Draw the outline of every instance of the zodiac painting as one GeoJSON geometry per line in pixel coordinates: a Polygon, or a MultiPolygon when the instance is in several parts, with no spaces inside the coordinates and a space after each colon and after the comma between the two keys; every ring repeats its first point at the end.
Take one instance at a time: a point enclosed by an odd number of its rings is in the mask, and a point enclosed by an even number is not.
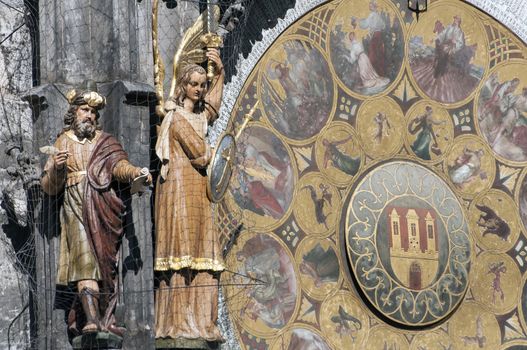
{"type": "Polygon", "coordinates": [[[518,238],[521,227],[514,201],[510,196],[502,191],[493,189],[475,198],[471,204],[469,211],[469,218],[475,238],[477,239],[480,245],[488,249],[504,252],[509,250],[514,244],[518,238]]]}
{"type": "Polygon", "coordinates": [[[360,307],[358,301],[348,292],[340,292],[326,299],[322,304],[321,309],[321,328],[328,340],[331,342],[335,349],[340,349],[344,348],[354,350],[363,349],[363,342],[368,332],[369,325],[367,319],[363,313],[359,311],[360,307]]]}
{"type": "Polygon", "coordinates": [[[492,183],[495,171],[495,163],[486,146],[482,140],[471,135],[458,137],[451,150],[445,160],[447,171],[450,179],[456,189],[466,194],[475,193],[484,189],[488,189],[492,183]]]}
{"type": "Polygon", "coordinates": [[[389,3],[384,1],[370,0],[369,2],[363,1],[344,1],[336,12],[334,23],[330,36],[331,48],[331,61],[336,72],[343,84],[353,92],[362,95],[376,95],[386,90],[399,74],[402,64],[404,52],[403,45],[403,34],[398,13],[389,3]]]}
{"type": "Polygon", "coordinates": [[[358,112],[357,121],[357,131],[361,140],[361,146],[368,155],[376,159],[393,155],[400,150],[403,143],[404,127],[404,115],[399,105],[392,99],[388,97],[382,97],[374,99],[369,99],[362,104],[358,112]]]}
{"type": "Polygon", "coordinates": [[[325,234],[331,231],[335,226],[337,215],[337,209],[340,204],[340,196],[336,188],[327,182],[323,177],[316,173],[308,173],[301,178],[298,184],[297,193],[293,210],[299,226],[308,234],[325,234]]]}
{"type": "Polygon", "coordinates": [[[340,272],[339,260],[337,256],[337,249],[329,239],[321,239],[305,238],[300,244],[295,255],[296,260],[300,261],[299,266],[300,280],[303,288],[310,297],[320,300],[322,300],[332,291],[337,288],[341,275],[340,272]]]}
{"type": "Polygon", "coordinates": [[[275,47],[266,64],[265,74],[261,75],[261,94],[267,117],[276,130],[288,138],[301,141],[309,138],[318,133],[325,123],[330,115],[333,103],[334,85],[330,77],[328,65],[318,49],[313,44],[306,41],[294,40],[288,40],[275,47]]]}
{"type": "Polygon", "coordinates": [[[521,280],[521,274],[513,259],[505,253],[492,253],[487,251],[480,254],[475,261],[473,272],[471,276],[473,286],[477,284],[478,288],[472,288],[472,293],[475,300],[485,305],[489,309],[499,314],[503,314],[513,309],[516,305],[518,297],[520,291],[517,282],[521,280]]]}
{"type": "Polygon", "coordinates": [[[460,13],[457,7],[443,2],[434,7],[436,15],[423,18],[423,20],[416,23],[409,41],[409,64],[415,81],[428,97],[439,102],[452,104],[465,100],[477,87],[483,76],[486,63],[486,49],[483,30],[477,20],[467,11],[460,13]]]}
{"type": "Polygon", "coordinates": [[[496,154],[508,160],[519,162],[527,162],[527,82],[526,65],[517,63],[504,65],[493,71],[485,82],[481,90],[478,101],[478,122],[479,130],[496,154]]]}
{"type": "Polygon", "coordinates": [[[486,349],[491,350],[499,348],[500,340],[500,331],[498,323],[493,314],[486,310],[484,306],[475,302],[471,301],[463,304],[457,312],[453,315],[452,319],[449,323],[449,333],[452,344],[452,349],[486,349]]]}
{"type": "Polygon", "coordinates": [[[326,174],[330,179],[337,184],[347,184],[353,176],[357,174],[363,159],[357,136],[349,124],[342,122],[333,122],[318,136],[315,148],[316,161],[322,173],[326,174]]]}

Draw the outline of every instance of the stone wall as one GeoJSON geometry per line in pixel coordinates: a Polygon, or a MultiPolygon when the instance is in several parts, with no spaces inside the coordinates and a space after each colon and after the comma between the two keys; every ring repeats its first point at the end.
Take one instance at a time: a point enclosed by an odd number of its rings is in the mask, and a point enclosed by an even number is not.
{"type": "MultiPolygon", "coordinates": [[[[25,147],[30,146],[32,136],[31,113],[27,104],[20,99],[21,93],[31,87],[32,81],[31,60],[31,42],[28,28],[25,24],[23,0],[11,0],[0,6],[0,77],[0,240],[0,319],[0,348],[23,349],[27,348],[29,343],[29,297],[28,286],[29,278],[28,269],[30,262],[26,259],[31,253],[26,250],[29,236],[27,209],[27,199],[22,178],[17,174],[22,169],[15,158],[23,150],[13,149],[10,156],[5,152],[14,145],[25,147]]],[[[20,157],[21,164],[25,161],[20,157]]]]}

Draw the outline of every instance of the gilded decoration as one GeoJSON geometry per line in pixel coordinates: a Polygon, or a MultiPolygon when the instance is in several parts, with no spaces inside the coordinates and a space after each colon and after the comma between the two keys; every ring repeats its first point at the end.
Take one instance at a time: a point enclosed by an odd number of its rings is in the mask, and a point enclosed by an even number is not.
{"type": "Polygon", "coordinates": [[[434,0],[416,22],[403,0],[326,1],[318,7],[299,4],[288,16],[289,27],[270,32],[254,54],[254,65],[232,109],[229,127],[236,129],[258,100],[259,104],[252,121],[237,142],[233,173],[224,199],[217,205],[217,222],[227,242],[226,268],[236,273],[223,289],[233,326],[244,349],[462,349],[518,349],[527,344],[527,169],[524,96],[527,88],[525,45],[491,17],[458,0],[434,0]]]}
{"type": "Polygon", "coordinates": [[[468,287],[472,250],[468,227],[462,208],[454,194],[440,177],[422,166],[408,162],[390,162],[375,168],[353,189],[344,207],[342,222],[348,257],[352,272],[360,288],[374,308],[390,319],[402,325],[418,326],[436,323],[450,314],[461,301],[468,287]]]}

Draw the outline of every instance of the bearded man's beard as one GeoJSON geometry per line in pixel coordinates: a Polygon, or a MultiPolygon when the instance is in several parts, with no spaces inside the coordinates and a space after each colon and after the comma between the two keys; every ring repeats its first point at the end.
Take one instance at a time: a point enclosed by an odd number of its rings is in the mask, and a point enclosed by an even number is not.
{"type": "Polygon", "coordinates": [[[79,122],[75,119],[73,122],[72,128],[75,134],[78,138],[83,139],[85,138],[90,139],[95,135],[96,129],[97,129],[95,124],[90,121],[92,120],[87,119],[86,120],[79,122]]]}

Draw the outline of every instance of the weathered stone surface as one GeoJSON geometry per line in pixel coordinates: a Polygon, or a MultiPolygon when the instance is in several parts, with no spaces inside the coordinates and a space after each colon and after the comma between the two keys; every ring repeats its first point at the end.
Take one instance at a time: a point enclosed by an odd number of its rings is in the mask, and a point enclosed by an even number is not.
{"type": "Polygon", "coordinates": [[[14,94],[24,91],[31,87],[31,50],[29,30],[25,25],[25,21],[24,14],[19,11],[24,11],[24,0],[12,0],[7,2],[10,6],[0,5],[0,41],[3,41],[0,47],[0,85],[3,96],[7,93],[14,94]]]}
{"type": "MultiPolygon", "coordinates": [[[[12,349],[26,349],[29,343],[29,313],[26,307],[29,302],[27,275],[22,271],[17,262],[15,251],[10,240],[2,230],[0,230],[0,274],[2,283],[0,283],[0,349],[7,349],[9,344],[12,349]]],[[[7,221],[5,213],[2,216],[3,222],[7,221]]]]}
{"type": "Polygon", "coordinates": [[[89,4],[82,0],[61,1],[57,0],[39,1],[40,21],[41,78],[43,83],[64,83],[79,86],[84,80],[89,79],[99,82],[107,82],[115,80],[131,80],[145,82],[152,81],[150,33],[150,2],[93,0],[89,4]]]}
{"type": "Polygon", "coordinates": [[[21,148],[30,147],[32,134],[31,115],[28,105],[19,99],[18,94],[31,86],[31,49],[29,31],[25,24],[25,19],[23,14],[24,0],[11,0],[5,5],[0,6],[0,83],[0,282],[0,343],[0,349],[27,349],[30,342],[29,297],[29,277],[30,251],[25,250],[29,239],[27,201],[23,179],[16,175],[19,167],[16,157],[9,156],[5,153],[8,147],[15,145],[21,148]]]}

